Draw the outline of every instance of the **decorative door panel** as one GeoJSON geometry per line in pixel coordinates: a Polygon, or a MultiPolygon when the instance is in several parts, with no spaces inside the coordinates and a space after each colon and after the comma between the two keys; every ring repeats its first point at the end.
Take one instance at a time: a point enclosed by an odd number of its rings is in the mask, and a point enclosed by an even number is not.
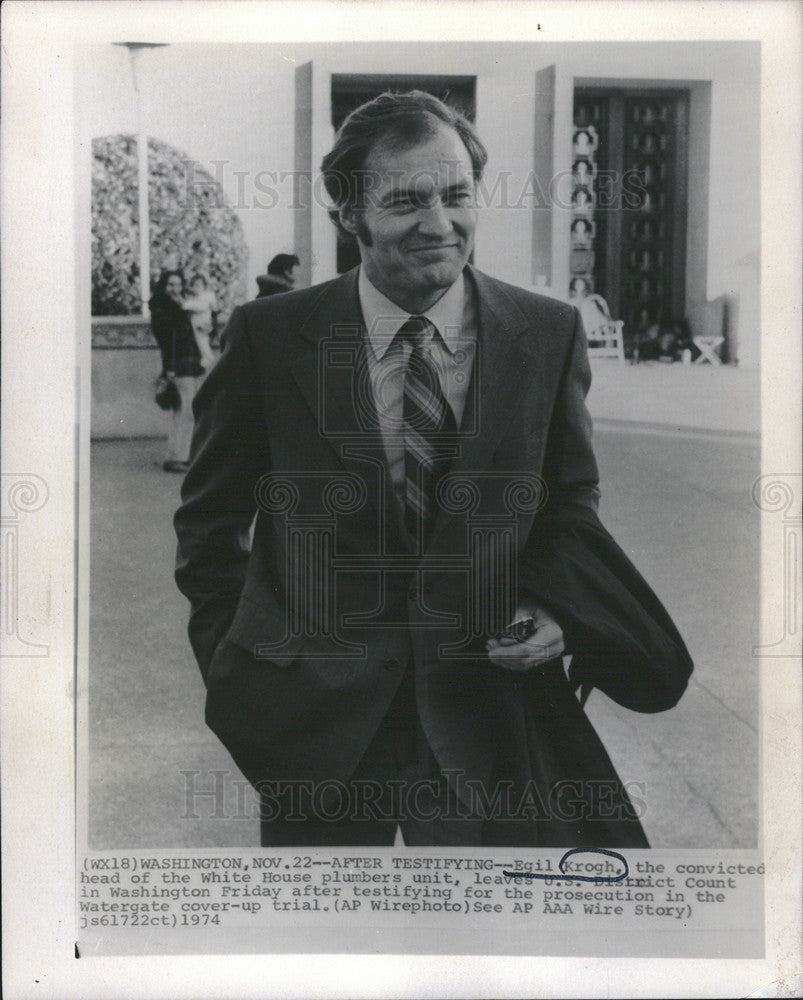
{"type": "Polygon", "coordinates": [[[673,90],[576,90],[574,103],[571,291],[575,296],[595,292],[607,299],[612,315],[623,320],[626,352],[630,353],[635,337],[656,323],[682,320],[685,316],[685,261],[688,118],[688,92],[673,90]]]}

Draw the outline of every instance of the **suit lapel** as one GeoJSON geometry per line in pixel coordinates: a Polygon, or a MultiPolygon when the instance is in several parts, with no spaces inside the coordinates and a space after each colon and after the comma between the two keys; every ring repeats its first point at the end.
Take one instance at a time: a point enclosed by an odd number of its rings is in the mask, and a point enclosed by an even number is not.
{"type": "Polygon", "coordinates": [[[367,362],[364,339],[364,327],[357,291],[356,271],[351,271],[327,285],[305,319],[298,333],[302,341],[299,347],[300,355],[290,366],[290,370],[316,418],[319,432],[330,440],[339,455],[338,440],[379,433],[378,421],[367,375],[367,362]]]}
{"type": "Polygon", "coordinates": [[[483,470],[487,466],[490,455],[525,403],[532,403],[534,393],[538,392],[537,378],[540,368],[529,341],[521,336],[531,327],[527,318],[494,280],[469,268],[468,273],[476,288],[478,313],[478,350],[472,372],[466,409],[461,428],[461,448],[451,471],[456,473],[483,470]],[[527,397],[522,398],[522,389],[527,385],[527,397]]]}
{"type": "Polygon", "coordinates": [[[364,478],[369,468],[363,456],[370,455],[379,474],[377,507],[386,511],[389,520],[407,543],[403,511],[393,489],[369,376],[365,339],[365,327],[359,300],[357,278],[358,272],[355,268],[327,285],[300,328],[300,355],[290,366],[291,373],[316,418],[319,433],[330,445],[338,461],[346,470],[364,478]]]}
{"type": "MultiPolygon", "coordinates": [[[[523,335],[532,329],[532,323],[497,282],[470,267],[465,270],[475,289],[478,321],[478,348],[473,367],[466,406],[459,434],[460,450],[450,470],[451,474],[472,476],[490,469],[494,450],[508,430],[535,408],[544,406],[542,381],[543,369],[536,341],[523,335]]],[[[435,525],[430,545],[444,532],[453,517],[441,510],[435,525]]]]}

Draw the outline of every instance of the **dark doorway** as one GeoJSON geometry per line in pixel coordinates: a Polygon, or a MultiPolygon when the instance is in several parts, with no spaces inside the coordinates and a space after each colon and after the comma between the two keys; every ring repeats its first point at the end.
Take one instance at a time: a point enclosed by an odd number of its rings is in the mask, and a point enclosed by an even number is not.
{"type": "Polygon", "coordinates": [[[685,319],[685,287],[689,93],[683,90],[579,88],[575,90],[573,143],[572,282],[605,297],[613,316],[624,321],[625,353],[631,354],[635,340],[654,324],[679,322],[685,319]]]}
{"type": "MultiPolygon", "coordinates": [[[[404,92],[416,89],[431,93],[450,106],[458,110],[470,120],[474,121],[476,109],[476,78],[472,76],[423,75],[345,74],[334,74],[332,78],[331,102],[333,126],[338,129],[348,114],[360,105],[386,91],[404,92]]],[[[342,273],[360,264],[359,250],[355,241],[338,230],[337,243],[337,272],[342,273]]]]}

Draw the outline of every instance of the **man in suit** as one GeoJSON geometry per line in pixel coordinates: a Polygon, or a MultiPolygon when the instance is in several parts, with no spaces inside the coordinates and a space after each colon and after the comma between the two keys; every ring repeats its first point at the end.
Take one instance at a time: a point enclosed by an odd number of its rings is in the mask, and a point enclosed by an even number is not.
{"type": "Polygon", "coordinates": [[[692,669],[687,651],[663,607],[597,519],[598,479],[584,399],[590,379],[583,330],[575,308],[497,281],[468,266],[477,218],[476,192],[487,155],[471,124],[435,98],[414,92],[382,95],[349,115],[322,167],[335,222],[359,244],[361,267],[321,285],[240,307],[231,315],[224,354],[197,396],[192,460],[175,520],[179,543],[177,582],[191,602],[190,639],[207,686],[206,719],[261,796],[263,845],[392,845],[399,826],[406,844],[648,846],[637,817],[642,802],[629,798],[574,692],[597,686],[620,703],[643,712],[674,706],[692,669]]]}

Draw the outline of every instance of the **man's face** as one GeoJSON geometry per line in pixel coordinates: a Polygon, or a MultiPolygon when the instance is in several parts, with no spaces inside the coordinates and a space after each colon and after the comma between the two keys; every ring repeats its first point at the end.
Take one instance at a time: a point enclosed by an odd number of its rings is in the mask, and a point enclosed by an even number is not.
{"type": "Polygon", "coordinates": [[[472,250],[477,217],[474,181],[470,156],[458,134],[447,125],[439,124],[434,134],[422,143],[407,149],[396,149],[380,141],[369,152],[365,164],[367,192],[362,209],[345,208],[340,212],[343,225],[357,237],[363,266],[370,281],[392,301],[411,311],[423,311],[436,301],[457,280],[472,250]]]}
{"type": "Polygon", "coordinates": [[[288,287],[292,289],[295,285],[297,278],[297,267],[295,264],[284,272],[284,276],[287,283],[288,287]]]}

